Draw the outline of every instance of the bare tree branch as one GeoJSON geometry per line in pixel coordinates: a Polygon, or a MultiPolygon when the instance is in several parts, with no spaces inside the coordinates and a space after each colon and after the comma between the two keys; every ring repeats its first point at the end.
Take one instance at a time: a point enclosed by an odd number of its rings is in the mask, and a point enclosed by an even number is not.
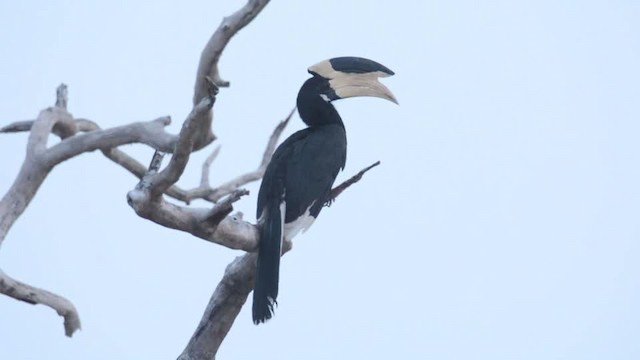
{"type": "MultiPolygon", "coordinates": [[[[270,137],[261,162],[258,169],[239,176],[215,188],[211,187],[208,182],[211,164],[217,156],[220,149],[216,148],[203,164],[200,186],[187,190],[172,184],[165,192],[169,196],[187,204],[196,199],[201,199],[215,203],[239,187],[253,181],[259,180],[262,176],[281,135],[295,111],[295,107],[276,127],[270,137]]],[[[93,138],[98,138],[102,136],[113,137],[120,137],[121,132],[126,132],[136,136],[138,124],[144,127],[150,125],[146,123],[138,123],[112,129],[102,130],[94,121],[78,118],[72,126],[65,122],[65,127],[60,126],[61,122],[55,124],[51,132],[63,139],[74,135],[78,132],[95,132],[93,138]]],[[[147,167],[124,152],[116,148],[100,148],[104,156],[127,170],[140,180],[147,172],[147,167]]],[[[15,122],[0,129],[0,133],[22,132],[31,130],[34,120],[15,122]]],[[[177,136],[166,134],[172,138],[163,145],[158,147],[158,143],[149,145],[165,152],[172,152],[177,136]]],[[[155,122],[170,121],[169,117],[156,119],[155,122]]],[[[84,144],[90,145],[93,140],[85,138],[84,144]]],[[[151,138],[152,131],[140,138],[151,138]]],[[[90,151],[97,146],[91,146],[90,151]]]]}
{"type": "Polygon", "coordinates": [[[30,131],[32,126],[35,121],[33,120],[26,120],[24,121],[17,121],[1,128],[0,129],[0,133],[6,133],[21,132],[30,131]]]}
{"type": "Polygon", "coordinates": [[[33,305],[42,304],[54,309],[58,314],[64,318],[65,335],[71,337],[75,331],[81,329],[81,325],[78,312],[73,304],[65,298],[45,290],[31,286],[13,279],[0,269],[0,292],[13,298],[33,305]]]}
{"type": "MultiPolygon", "coordinates": [[[[205,360],[214,359],[220,346],[241,310],[254,286],[257,254],[252,252],[241,256],[237,257],[228,265],[222,278],[211,297],[199,324],[186,347],[177,360],[205,360]]],[[[292,249],[292,242],[284,242],[282,251],[283,255],[292,249]]]]}
{"type": "Polygon", "coordinates": [[[202,51],[197,71],[193,102],[194,105],[207,95],[207,90],[208,86],[206,82],[207,77],[211,78],[218,87],[228,87],[230,83],[222,79],[219,74],[218,65],[219,60],[223,51],[233,36],[253,20],[261,11],[268,4],[269,0],[249,0],[246,5],[231,15],[224,18],[222,22],[213,34],[202,51]]]}
{"type": "MultiPolygon", "coordinates": [[[[123,167],[139,179],[141,179],[147,173],[147,167],[143,165],[138,161],[124,152],[116,148],[103,148],[101,150],[104,156],[123,167]]],[[[78,132],[82,132],[103,131],[94,121],[78,118],[74,120],[73,131],[68,129],[63,129],[60,122],[56,123],[51,132],[63,139],[74,135],[78,132]]],[[[126,126],[113,129],[109,129],[104,132],[97,133],[92,134],[94,138],[103,136],[112,137],[119,137],[121,132],[128,133],[135,137],[139,129],[138,126],[146,127],[145,123],[135,123],[133,127],[126,126]]],[[[12,123],[0,129],[0,133],[9,133],[30,131],[36,120],[27,120],[12,123]]],[[[153,139],[154,144],[147,144],[154,147],[154,145],[163,150],[172,151],[177,137],[177,135],[165,134],[172,138],[160,139],[153,139]],[[162,142],[165,142],[160,146],[156,146],[162,142]]],[[[176,186],[171,186],[166,192],[167,195],[181,201],[187,202],[187,191],[176,186]]],[[[169,117],[156,119],[155,122],[168,124],[171,121],[169,117]]],[[[139,137],[152,139],[154,131],[148,133],[139,137]]],[[[91,140],[86,141],[81,141],[86,144],[91,142],[91,140]]],[[[150,127],[158,124],[154,123],[150,127]]]]}
{"type": "Polygon", "coordinates": [[[257,255],[249,253],[238,257],[227,266],[223,277],[217,286],[206,308],[201,321],[178,360],[206,360],[214,359],[218,350],[253,288],[257,255]]]}
{"type": "Polygon", "coordinates": [[[9,190],[0,201],[0,222],[0,245],[13,224],[26,208],[35,195],[40,186],[54,165],[50,163],[46,160],[46,146],[48,137],[52,129],[57,122],[67,120],[71,116],[63,109],[54,107],[43,110],[33,125],[28,140],[26,156],[17,177],[9,190]]]}
{"type": "Polygon", "coordinates": [[[216,146],[212,153],[207,157],[202,166],[202,169],[200,185],[201,188],[206,188],[210,187],[210,178],[209,180],[210,173],[210,169],[213,162],[217,157],[220,151],[220,146],[216,146]]]}
{"type": "Polygon", "coordinates": [[[336,187],[333,188],[329,194],[325,203],[326,206],[330,206],[335,200],[345,189],[359,181],[365,173],[374,167],[380,165],[380,161],[378,161],[363,169],[359,172],[353,176],[336,187]]]}
{"type": "Polygon", "coordinates": [[[169,203],[164,200],[161,193],[153,190],[162,172],[158,173],[162,157],[159,153],[155,153],[148,172],[133,190],[128,193],[127,198],[130,205],[139,216],[166,227],[187,232],[199,238],[233,249],[238,249],[253,252],[257,247],[257,229],[251,224],[241,221],[236,217],[226,216],[232,209],[232,203],[249,193],[245,190],[237,190],[226,199],[211,209],[201,208],[184,207],[169,203]]]}
{"type": "MultiPolygon", "coordinates": [[[[171,119],[168,115],[149,122],[138,122],[103,130],[89,120],[81,119],[74,121],[67,112],[66,118],[58,120],[57,126],[62,121],[67,129],[56,128],[46,130],[47,135],[53,132],[64,140],[48,149],[48,162],[56,164],[85,152],[112,148],[122,145],[136,143],[142,143],[164,152],[173,152],[178,136],[166,132],[164,128],[171,123],[171,119]],[[75,135],[80,130],[87,133],[75,135]]],[[[31,131],[32,136],[39,121],[22,121],[10,124],[0,129],[0,133],[5,132],[31,131]]],[[[47,146],[45,141],[42,149],[47,146]]]]}
{"type": "MultiPolygon", "coordinates": [[[[130,191],[127,198],[130,205],[138,215],[166,227],[187,232],[202,239],[225,246],[232,249],[239,249],[251,252],[257,248],[257,239],[255,227],[249,223],[238,221],[237,218],[227,216],[232,210],[232,203],[239,200],[241,196],[248,194],[247,190],[239,190],[239,187],[250,181],[258,180],[263,174],[277,143],[278,139],[294,113],[294,108],[286,118],[279,123],[272,133],[259,168],[255,171],[245,174],[214,189],[202,187],[209,165],[206,163],[213,159],[211,155],[203,167],[203,173],[200,187],[193,190],[187,191],[184,199],[187,203],[195,198],[201,198],[217,202],[224,197],[228,197],[211,209],[181,207],[167,202],[162,197],[162,192],[170,190],[169,185],[178,180],[176,173],[181,174],[189,158],[189,153],[180,154],[177,146],[171,161],[167,168],[159,172],[161,157],[157,152],[154,156],[149,169],[134,190],[130,191]],[[169,170],[173,165],[177,170],[169,170]]],[[[179,138],[193,136],[196,121],[200,120],[195,109],[187,119],[180,134],[179,138]]],[[[189,142],[179,140],[179,146],[189,147],[189,142]]]]}
{"type": "MultiPolygon", "coordinates": [[[[207,96],[209,86],[207,83],[210,79],[217,87],[227,87],[230,85],[228,81],[222,80],[219,74],[218,63],[222,53],[226,46],[234,35],[252,21],[270,1],[268,0],[249,0],[246,5],[228,17],[224,18],[222,22],[213,34],[202,51],[196,75],[196,79],[194,89],[193,104],[194,106],[207,96]]],[[[197,151],[212,142],[216,138],[211,129],[213,116],[211,111],[200,115],[205,118],[204,122],[205,126],[202,131],[197,133],[194,142],[194,147],[197,151]]]]}
{"type": "Polygon", "coordinates": [[[276,127],[273,131],[270,137],[266,148],[263,154],[261,163],[260,168],[264,168],[263,172],[265,171],[267,166],[271,159],[272,155],[276,148],[279,138],[291,119],[296,110],[295,106],[289,113],[276,127]]]}
{"type": "Polygon", "coordinates": [[[176,136],[165,132],[164,127],[170,124],[171,120],[169,116],[159,118],[150,122],[139,122],[104,130],[91,131],[68,138],[51,147],[48,152],[47,161],[52,164],[56,164],[85,152],[111,148],[126,144],[137,143],[144,143],[156,149],[166,152],[172,152],[175,146],[176,136]]]}
{"type": "MultiPolygon", "coordinates": [[[[251,182],[256,181],[262,178],[280,137],[295,112],[295,107],[276,127],[273,131],[270,137],[261,162],[259,166],[256,170],[243,174],[214,188],[208,186],[204,186],[202,180],[199,187],[184,191],[184,198],[179,199],[189,204],[193,199],[203,199],[215,203],[238,188],[251,182]]],[[[205,176],[205,169],[203,166],[203,179],[205,176]]]]}
{"type": "Polygon", "coordinates": [[[153,185],[149,190],[157,196],[159,196],[179,179],[183,172],[193,150],[195,134],[207,125],[201,120],[206,119],[200,115],[209,111],[212,107],[215,101],[215,93],[213,97],[204,98],[197,104],[184,122],[169,165],[162,171],[158,173],[153,185]]]}
{"type": "MultiPolygon", "coordinates": [[[[60,129],[61,122],[55,124],[51,132],[63,139],[74,135],[78,132],[86,132],[90,131],[101,130],[99,126],[94,122],[90,120],[80,118],[76,118],[71,124],[63,124],[69,128],[67,129],[60,129]]],[[[23,132],[30,131],[35,121],[36,120],[26,120],[24,121],[18,121],[10,124],[4,127],[0,128],[0,133],[4,133],[23,132]]]]}
{"type": "Polygon", "coordinates": [[[218,224],[229,214],[233,211],[233,204],[241,198],[241,197],[249,194],[249,191],[245,189],[238,189],[233,192],[228,196],[218,203],[211,209],[207,215],[206,220],[211,224],[218,224]]]}
{"type": "MultiPolygon", "coordinates": [[[[46,144],[49,135],[56,124],[62,122],[68,123],[73,121],[71,116],[63,107],[53,107],[42,111],[32,126],[27,146],[26,156],[17,177],[9,190],[0,201],[0,246],[12,226],[29,204],[54,165],[47,161],[46,144]]],[[[65,334],[70,337],[76,330],[80,329],[80,322],[78,313],[72,303],[63,297],[15,280],[0,270],[0,293],[33,304],[43,304],[52,308],[65,319],[65,334]]],[[[66,104],[66,86],[62,85],[57,90],[57,103],[66,104]]]]}

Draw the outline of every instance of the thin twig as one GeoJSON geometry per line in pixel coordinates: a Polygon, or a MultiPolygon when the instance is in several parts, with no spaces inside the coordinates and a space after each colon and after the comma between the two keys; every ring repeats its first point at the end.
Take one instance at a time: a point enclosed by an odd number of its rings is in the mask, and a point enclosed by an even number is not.
{"type": "Polygon", "coordinates": [[[55,106],[66,110],[67,109],[68,97],[68,89],[66,84],[62,83],[63,84],[60,84],[56,90],[56,99],[55,106]]]}
{"type": "Polygon", "coordinates": [[[245,189],[238,189],[233,192],[222,201],[216,204],[209,212],[206,217],[206,221],[207,221],[211,224],[216,225],[220,223],[223,219],[225,217],[233,211],[233,203],[239,200],[241,197],[249,194],[249,191],[245,189]]]}
{"type": "Polygon", "coordinates": [[[293,115],[295,111],[295,107],[274,129],[269,139],[262,158],[261,162],[256,170],[251,171],[236,177],[214,188],[201,185],[192,189],[186,190],[184,199],[180,199],[188,204],[195,199],[203,199],[215,203],[225,196],[231,193],[240,187],[245,185],[253,181],[256,181],[262,178],[280,137],[293,115]]]}
{"type": "Polygon", "coordinates": [[[34,120],[28,120],[24,121],[17,121],[5,126],[1,128],[0,129],[0,133],[6,133],[23,132],[31,130],[34,120]]]}
{"type": "Polygon", "coordinates": [[[296,110],[295,106],[290,112],[275,128],[272,132],[267,145],[263,154],[262,160],[260,165],[261,169],[263,166],[266,170],[266,167],[270,161],[270,160],[278,142],[279,138],[293,116],[296,110]]]}
{"type": "Polygon", "coordinates": [[[341,193],[347,188],[357,182],[362,178],[365,173],[374,167],[380,165],[380,161],[378,161],[363,169],[359,172],[350,178],[339,185],[333,188],[329,194],[325,203],[325,206],[330,206],[341,193]]]}
{"type": "Polygon", "coordinates": [[[210,169],[213,162],[217,157],[220,151],[220,146],[216,146],[210,155],[207,157],[202,166],[202,171],[200,185],[201,188],[205,188],[210,187],[210,181],[209,179],[210,169]]]}

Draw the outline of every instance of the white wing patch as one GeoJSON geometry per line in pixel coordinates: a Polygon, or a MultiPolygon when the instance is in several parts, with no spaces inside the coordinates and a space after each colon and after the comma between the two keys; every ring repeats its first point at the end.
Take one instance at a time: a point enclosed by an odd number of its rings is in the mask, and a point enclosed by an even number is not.
{"type": "Polygon", "coordinates": [[[284,224],[284,235],[287,240],[292,240],[300,231],[304,232],[311,226],[315,219],[314,217],[310,215],[310,209],[313,204],[306,210],[306,212],[291,223],[284,224]]]}
{"type": "MultiPolygon", "coordinates": [[[[286,203],[283,201],[280,205],[280,227],[281,231],[280,232],[281,236],[280,241],[280,247],[282,253],[283,246],[284,236],[285,238],[287,229],[286,231],[288,225],[285,226],[284,222],[286,213],[286,203]]],[[[257,223],[262,226],[264,223],[265,217],[267,212],[266,208],[265,210],[263,210],[261,215],[259,219],[257,219],[257,223]]]]}
{"type": "Polygon", "coordinates": [[[287,202],[283,201],[280,205],[280,234],[281,234],[280,241],[280,249],[281,253],[280,255],[282,256],[284,237],[285,239],[285,234],[286,228],[284,224],[286,212],[286,203],[287,202]]]}

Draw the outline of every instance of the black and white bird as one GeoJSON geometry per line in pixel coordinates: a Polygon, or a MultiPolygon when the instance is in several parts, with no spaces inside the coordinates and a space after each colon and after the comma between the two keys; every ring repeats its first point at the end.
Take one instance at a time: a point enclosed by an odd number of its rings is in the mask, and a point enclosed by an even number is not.
{"type": "Polygon", "coordinates": [[[256,325],[272,318],[278,292],[279,270],[283,239],[291,240],[298,232],[306,230],[318,216],[327,199],[338,172],[345,167],[347,142],[345,128],[340,116],[331,102],[348,97],[365,96],[379,97],[398,103],[389,89],[379,82],[377,78],[390,76],[394,74],[390,69],[372,60],[356,57],[339,57],[323,61],[309,68],[308,72],[313,76],[302,85],[297,98],[297,107],[300,117],[308,127],[291,135],[275,151],[264,175],[259,192],[257,206],[257,216],[260,229],[260,239],[253,299],[253,320],[256,325]]]}

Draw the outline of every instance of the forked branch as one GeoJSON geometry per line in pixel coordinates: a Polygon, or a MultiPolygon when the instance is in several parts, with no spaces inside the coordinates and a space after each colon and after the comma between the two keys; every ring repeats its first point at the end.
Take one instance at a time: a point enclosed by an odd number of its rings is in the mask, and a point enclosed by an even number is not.
{"type": "MultiPolygon", "coordinates": [[[[257,257],[255,253],[249,253],[238,257],[228,265],[222,278],[211,297],[199,324],[183,352],[178,358],[178,360],[214,359],[219,347],[230,329],[253,288],[254,284],[257,257]]],[[[339,185],[333,188],[331,192],[333,200],[349,187],[359,181],[366,172],[381,162],[376,162],[356,174],[339,185]]],[[[292,243],[286,243],[283,248],[283,254],[290,250],[292,243]]],[[[256,243],[257,243],[257,227],[248,223],[244,223],[255,228],[256,243]]]]}
{"type": "Polygon", "coordinates": [[[127,198],[130,205],[139,216],[166,227],[186,232],[204,240],[218,244],[233,249],[238,249],[251,252],[257,248],[257,231],[254,226],[235,217],[227,216],[232,210],[232,203],[238,200],[249,192],[241,189],[236,190],[224,200],[210,209],[204,208],[184,207],[167,202],[157,190],[153,190],[157,183],[159,175],[163,172],[158,172],[162,161],[162,153],[156,152],[153,157],[148,172],[133,190],[128,193],[127,198]]]}
{"type": "Polygon", "coordinates": [[[209,185],[209,171],[212,159],[216,157],[219,149],[217,147],[203,165],[200,186],[183,192],[180,200],[188,204],[195,199],[203,199],[214,203],[218,201],[240,187],[262,178],[280,137],[295,112],[295,107],[274,129],[265,148],[261,162],[256,170],[251,171],[236,177],[214,188],[209,185]]]}

